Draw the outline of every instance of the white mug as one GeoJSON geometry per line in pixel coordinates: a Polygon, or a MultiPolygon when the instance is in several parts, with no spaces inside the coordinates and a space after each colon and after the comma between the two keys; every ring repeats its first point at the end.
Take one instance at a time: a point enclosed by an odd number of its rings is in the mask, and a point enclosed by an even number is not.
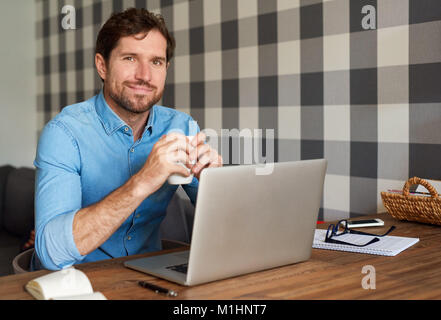
{"type": "MultiPolygon", "coordinates": [[[[190,174],[190,176],[186,177],[182,175],[178,174],[173,174],[168,177],[168,183],[172,185],[177,185],[188,184],[192,182],[194,175],[195,174],[190,174]]],[[[187,168],[185,164],[179,162],[178,164],[182,166],[188,170],[190,173],[191,169],[187,168]]],[[[195,136],[187,136],[190,142],[194,137],[195,136]]]]}

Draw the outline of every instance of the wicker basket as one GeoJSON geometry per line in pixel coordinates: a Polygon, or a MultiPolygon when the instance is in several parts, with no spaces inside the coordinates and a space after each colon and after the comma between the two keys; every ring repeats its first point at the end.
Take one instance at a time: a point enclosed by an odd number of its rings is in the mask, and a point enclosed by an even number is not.
{"type": "Polygon", "coordinates": [[[412,177],[404,185],[402,194],[387,192],[381,192],[383,203],[389,214],[398,219],[403,220],[413,221],[431,224],[441,225],[441,199],[433,186],[425,180],[417,177],[412,177]],[[431,196],[417,196],[409,194],[409,189],[411,185],[417,185],[420,184],[428,190],[431,196]]]}

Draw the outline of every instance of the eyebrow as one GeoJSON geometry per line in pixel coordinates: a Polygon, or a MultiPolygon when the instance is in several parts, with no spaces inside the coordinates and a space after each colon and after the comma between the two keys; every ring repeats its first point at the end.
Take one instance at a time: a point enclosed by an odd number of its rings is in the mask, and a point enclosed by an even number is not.
{"type": "Polygon", "coordinates": [[[166,58],[161,56],[155,56],[154,59],[156,59],[160,60],[164,62],[166,62],[166,58]]]}
{"type": "MultiPolygon", "coordinates": [[[[139,54],[132,52],[122,52],[121,51],[120,56],[139,56],[139,54]]],[[[155,56],[152,58],[153,60],[158,59],[165,62],[166,61],[166,57],[162,56],[155,56]]]]}
{"type": "Polygon", "coordinates": [[[133,56],[138,56],[138,55],[137,53],[127,52],[122,52],[118,55],[123,56],[130,56],[128,55],[133,56]]]}

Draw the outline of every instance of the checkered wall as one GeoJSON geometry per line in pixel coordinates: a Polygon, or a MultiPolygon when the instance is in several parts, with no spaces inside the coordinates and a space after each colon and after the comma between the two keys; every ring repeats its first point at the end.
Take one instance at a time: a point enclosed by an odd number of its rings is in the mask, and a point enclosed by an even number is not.
{"type": "MultiPolygon", "coordinates": [[[[102,88],[93,66],[94,43],[101,24],[115,11],[135,6],[143,7],[163,15],[177,42],[176,54],[169,71],[162,104],[190,113],[202,128],[210,128],[221,134],[221,129],[274,129],[274,152],[263,143],[264,154],[271,154],[275,162],[326,157],[328,166],[320,218],[327,220],[373,213],[383,209],[379,192],[389,188],[401,188],[409,176],[441,179],[441,3],[437,0],[335,0],[331,1],[309,0],[174,0],[109,1],[75,0],[47,1],[37,0],[37,64],[39,129],[64,106],[89,98],[102,88]],[[76,8],[76,30],[63,30],[61,9],[66,3],[76,8]],[[366,4],[375,7],[374,29],[364,30],[361,23],[366,14],[361,10],[366,4]]],[[[226,149],[223,137],[219,144],[225,163],[242,163],[244,159],[235,156],[231,146],[226,149]]]]}

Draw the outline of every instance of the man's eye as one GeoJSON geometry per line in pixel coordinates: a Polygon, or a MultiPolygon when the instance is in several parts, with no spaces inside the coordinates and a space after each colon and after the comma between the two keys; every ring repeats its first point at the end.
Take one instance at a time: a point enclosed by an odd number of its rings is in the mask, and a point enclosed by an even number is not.
{"type": "Polygon", "coordinates": [[[154,59],[153,64],[157,66],[161,66],[163,64],[162,60],[157,59],[159,60],[155,60],[154,59]]]}
{"type": "Polygon", "coordinates": [[[125,57],[124,60],[133,61],[134,61],[134,58],[130,56],[129,57],[125,57]]]}

